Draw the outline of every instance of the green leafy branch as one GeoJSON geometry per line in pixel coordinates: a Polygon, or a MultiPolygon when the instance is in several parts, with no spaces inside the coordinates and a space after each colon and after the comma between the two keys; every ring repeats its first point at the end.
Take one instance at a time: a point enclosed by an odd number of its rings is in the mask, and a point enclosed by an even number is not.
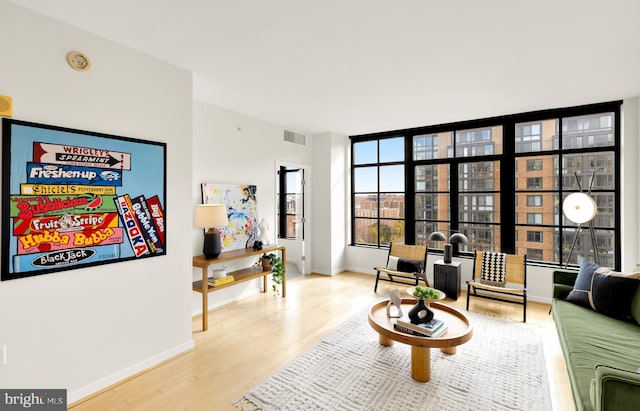
{"type": "Polygon", "coordinates": [[[272,274],[272,289],[275,295],[279,295],[280,286],[283,282],[285,273],[285,268],[281,258],[275,254],[271,253],[269,254],[263,254],[260,258],[259,263],[262,264],[263,260],[267,260],[271,268],[272,274]]]}

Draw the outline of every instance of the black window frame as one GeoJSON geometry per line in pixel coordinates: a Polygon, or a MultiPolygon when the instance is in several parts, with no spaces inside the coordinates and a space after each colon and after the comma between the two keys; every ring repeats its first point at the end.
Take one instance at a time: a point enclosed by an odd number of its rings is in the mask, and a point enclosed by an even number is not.
{"type": "Polygon", "coordinates": [[[287,176],[290,173],[295,173],[302,171],[303,179],[304,181],[304,169],[298,168],[288,168],[285,166],[280,166],[277,172],[278,180],[277,207],[277,237],[283,239],[294,240],[300,238],[304,240],[304,224],[302,224],[299,236],[295,233],[296,228],[294,226],[294,232],[290,234],[288,223],[288,217],[296,215],[295,211],[291,214],[289,199],[291,196],[300,198],[300,204],[302,208],[301,212],[304,216],[304,189],[302,192],[290,191],[287,176]],[[284,215],[284,219],[280,217],[284,215]]]}
{"type": "Polygon", "coordinates": [[[376,229],[376,243],[358,243],[359,246],[367,247],[388,248],[389,244],[384,242],[382,237],[383,233],[381,221],[397,221],[403,224],[402,229],[406,231],[406,201],[407,181],[406,170],[407,142],[405,137],[403,144],[404,148],[403,152],[404,160],[399,160],[381,161],[380,141],[403,138],[402,135],[393,134],[380,138],[360,139],[357,141],[352,141],[351,148],[351,221],[352,244],[355,238],[356,222],[357,219],[375,221],[376,229]],[[395,166],[403,165],[405,174],[404,185],[404,191],[385,190],[381,190],[380,184],[381,176],[380,169],[384,167],[395,166]],[[355,174],[357,169],[376,167],[377,188],[377,192],[369,191],[355,192],[355,174]],[[405,200],[405,207],[402,211],[405,217],[399,218],[386,216],[381,211],[383,202],[382,195],[402,195],[405,200]],[[376,141],[376,162],[366,162],[355,164],[355,155],[354,144],[375,141],[376,141]],[[376,197],[377,208],[375,216],[356,216],[355,208],[356,204],[356,195],[368,195],[376,197]]]}
{"type": "MultiPolygon", "coordinates": [[[[520,157],[530,157],[537,153],[527,152],[517,152],[515,145],[515,125],[528,122],[533,123],[555,118],[559,119],[605,113],[614,113],[613,146],[573,147],[563,148],[560,144],[545,153],[551,155],[556,154],[560,155],[586,153],[613,152],[613,167],[614,189],[610,190],[614,200],[614,209],[613,226],[605,229],[613,231],[614,253],[614,269],[620,269],[621,261],[621,237],[620,233],[621,215],[620,191],[621,187],[620,141],[621,137],[621,116],[622,100],[573,107],[559,108],[474,120],[368,134],[350,136],[351,148],[357,142],[403,136],[405,140],[405,182],[405,244],[416,244],[415,181],[415,166],[422,164],[448,164],[450,175],[448,191],[449,195],[449,227],[451,232],[456,231],[460,225],[457,200],[460,193],[457,176],[459,164],[480,161],[499,161],[501,169],[500,188],[501,193],[516,193],[514,178],[516,159],[520,157]],[[460,131],[501,126],[503,131],[502,153],[463,157],[449,156],[445,158],[415,160],[413,156],[413,138],[422,135],[433,135],[460,131]]],[[[515,195],[501,195],[500,200],[500,208],[501,212],[499,218],[501,251],[512,253],[516,251],[516,227],[524,224],[516,224],[515,214],[516,204],[515,195]]],[[[362,246],[354,241],[354,193],[352,184],[351,189],[351,246],[362,246]]],[[[541,265],[563,266],[565,257],[561,251],[558,261],[540,261],[541,265]]],[[[560,198],[576,190],[564,190],[561,179],[557,187],[550,191],[560,194],[560,198]]],[[[558,227],[561,234],[566,227],[572,228],[576,226],[565,223],[560,211],[560,221],[553,227],[558,227]]],[[[562,234],[557,241],[559,249],[563,251],[563,244],[567,241],[562,234]]],[[[473,256],[468,250],[461,252],[454,250],[454,255],[465,256],[473,256]]],[[[352,183],[354,166],[352,153],[351,173],[352,183]]],[[[378,248],[387,248],[387,246],[378,244],[378,248]]],[[[456,144],[452,144],[454,152],[456,144]]]]}

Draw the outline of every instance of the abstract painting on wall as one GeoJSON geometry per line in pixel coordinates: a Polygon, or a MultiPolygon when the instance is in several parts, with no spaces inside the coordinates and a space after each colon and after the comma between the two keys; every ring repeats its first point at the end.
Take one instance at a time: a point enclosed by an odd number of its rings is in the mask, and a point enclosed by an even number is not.
{"type": "Polygon", "coordinates": [[[4,118],[2,132],[2,240],[1,279],[6,280],[166,254],[165,237],[166,144],[27,122],[4,118]]]}
{"type": "Polygon", "coordinates": [[[222,251],[229,251],[237,249],[241,249],[252,246],[257,237],[258,233],[256,187],[255,185],[202,183],[202,200],[203,204],[225,204],[229,221],[227,226],[219,228],[221,235],[222,251]]]}

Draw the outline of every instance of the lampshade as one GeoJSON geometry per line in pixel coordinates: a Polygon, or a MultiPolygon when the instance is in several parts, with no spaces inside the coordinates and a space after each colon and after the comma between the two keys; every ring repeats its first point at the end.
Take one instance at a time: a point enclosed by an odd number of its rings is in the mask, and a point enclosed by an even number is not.
{"type": "Polygon", "coordinates": [[[569,220],[577,224],[582,224],[592,220],[595,216],[597,212],[597,207],[593,198],[584,193],[572,193],[564,200],[563,207],[563,212],[569,220]]]}
{"type": "Polygon", "coordinates": [[[460,233],[455,233],[451,235],[449,239],[449,243],[454,244],[466,244],[468,243],[468,239],[464,234],[460,233]]]}
{"type": "Polygon", "coordinates": [[[217,258],[221,252],[221,245],[220,234],[216,227],[222,227],[228,224],[226,208],[223,204],[200,204],[196,206],[194,220],[196,227],[207,229],[204,235],[203,250],[204,257],[208,259],[217,258]]]}
{"type": "MultiPolygon", "coordinates": [[[[464,244],[468,243],[468,239],[464,234],[460,233],[453,233],[449,238],[448,243],[444,245],[443,251],[444,259],[444,264],[450,264],[452,261],[452,251],[453,247],[452,244],[464,244]]],[[[429,241],[446,241],[445,235],[441,232],[436,231],[430,234],[429,241]]]]}
{"type": "Polygon", "coordinates": [[[196,205],[194,222],[196,227],[203,228],[213,228],[226,226],[228,222],[227,214],[225,205],[221,204],[200,204],[196,205]]]}

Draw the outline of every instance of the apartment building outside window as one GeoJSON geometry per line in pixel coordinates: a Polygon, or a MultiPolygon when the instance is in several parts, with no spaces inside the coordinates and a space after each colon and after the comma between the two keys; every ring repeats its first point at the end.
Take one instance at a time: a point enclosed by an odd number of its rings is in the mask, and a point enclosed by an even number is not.
{"type": "MultiPolygon", "coordinates": [[[[463,232],[471,241],[453,252],[470,255],[474,249],[527,253],[528,261],[564,265],[577,230],[576,225],[562,216],[562,200],[571,193],[590,190],[598,206],[598,213],[593,223],[601,265],[619,268],[619,172],[620,101],[594,105],[537,112],[362,136],[352,136],[352,245],[384,247],[391,241],[401,241],[411,244],[427,244],[431,232],[463,232]]],[[[580,256],[594,256],[587,230],[581,230],[570,264],[577,264],[580,256]]]]}
{"type": "Polygon", "coordinates": [[[405,241],[405,174],[404,137],[393,137],[385,139],[376,139],[368,141],[354,142],[352,146],[352,168],[353,242],[362,245],[387,246],[394,241],[405,241]]]}

